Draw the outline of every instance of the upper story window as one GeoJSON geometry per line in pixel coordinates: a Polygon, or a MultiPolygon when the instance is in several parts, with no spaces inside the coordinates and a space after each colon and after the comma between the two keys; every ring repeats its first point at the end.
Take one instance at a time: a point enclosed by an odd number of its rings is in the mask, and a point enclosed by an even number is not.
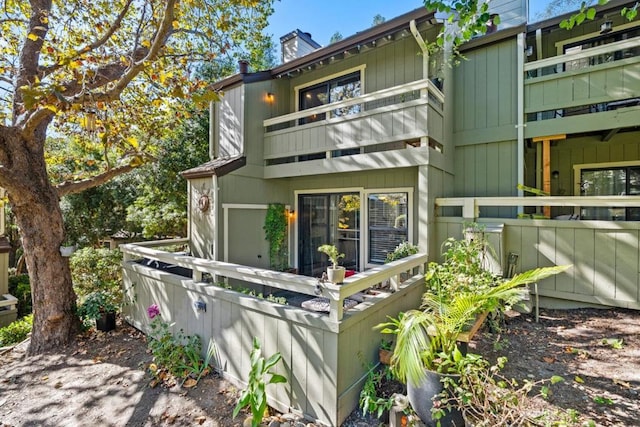
{"type": "MultiPolygon", "coordinates": [[[[357,97],[361,95],[362,82],[361,69],[354,72],[300,89],[298,102],[299,110],[304,110],[357,97]]],[[[361,105],[353,105],[336,109],[330,112],[332,117],[342,116],[357,113],[361,111],[361,105]]],[[[300,120],[300,124],[308,123],[320,120],[324,120],[326,116],[325,112],[320,114],[315,114],[300,120]]]]}
{"type": "MultiPolygon", "coordinates": [[[[601,34],[591,38],[568,43],[562,45],[563,53],[569,55],[579,53],[591,48],[606,45],[611,43],[625,41],[640,36],[640,27],[628,28],[621,31],[601,34]]],[[[635,46],[620,50],[602,53],[602,54],[567,62],[564,67],[566,71],[584,68],[640,55],[640,46],[635,46]]]]}

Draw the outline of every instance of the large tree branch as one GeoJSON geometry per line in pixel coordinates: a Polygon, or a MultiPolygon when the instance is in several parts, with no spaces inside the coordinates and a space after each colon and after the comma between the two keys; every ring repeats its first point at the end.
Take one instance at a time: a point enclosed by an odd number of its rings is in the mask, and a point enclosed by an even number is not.
{"type": "MultiPolygon", "coordinates": [[[[129,11],[131,4],[133,0],[128,0],[127,2],[117,17],[106,32],[99,38],[93,42],[78,50],[73,54],[69,56],[69,60],[75,58],[82,54],[92,51],[106,44],[109,40],[121,26],[123,20],[129,11]]],[[[51,74],[62,67],[59,63],[48,67],[40,68],[40,78],[42,79],[51,74]]]]}
{"type": "MultiPolygon", "coordinates": [[[[35,81],[37,76],[40,54],[48,28],[48,18],[52,5],[52,0],[31,0],[31,15],[29,20],[28,35],[22,47],[19,61],[18,74],[16,81],[16,88],[32,85],[35,81]]],[[[14,118],[19,116],[22,103],[22,97],[19,90],[15,92],[13,110],[14,118]]]]}
{"type": "Polygon", "coordinates": [[[163,20],[159,26],[153,41],[146,56],[142,59],[134,62],[128,70],[108,93],[110,97],[117,97],[127,86],[145,67],[145,63],[156,59],[160,51],[165,44],[167,39],[171,34],[173,24],[176,0],[167,0],[164,12],[163,20]]]}
{"type": "Polygon", "coordinates": [[[93,188],[105,183],[118,176],[133,170],[136,167],[129,164],[110,169],[99,175],[80,181],[67,181],[59,184],[55,187],[59,197],[71,194],[75,194],[91,188],[93,188]]]}

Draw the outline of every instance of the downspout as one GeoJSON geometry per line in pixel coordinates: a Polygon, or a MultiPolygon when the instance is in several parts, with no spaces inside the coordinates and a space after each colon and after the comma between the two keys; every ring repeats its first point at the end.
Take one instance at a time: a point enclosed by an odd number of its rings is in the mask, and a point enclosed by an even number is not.
{"type": "Polygon", "coordinates": [[[216,159],[216,149],[215,144],[216,146],[215,135],[215,102],[211,101],[209,105],[209,156],[210,160],[216,159]]]}
{"type": "MultiPolygon", "coordinates": [[[[418,193],[414,200],[417,200],[417,205],[414,209],[416,219],[415,222],[417,230],[417,243],[428,255],[430,246],[429,231],[432,219],[434,208],[433,204],[434,200],[429,193],[429,182],[428,178],[429,172],[429,165],[420,164],[418,167],[417,187],[418,193]]],[[[429,54],[427,44],[418,31],[415,20],[411,20],[409,24],[411,32],[422,52],[423,61],[422,65],[423,71],[422,73],[423,79],[428,80],[429,76],[429,54]]],[[[420,141],[420,146],[424,148],[428,147],[428,137],[422,137],[420,141]]],[[[421,90],[421,97],[428,100],[428,86],[421,90]]]]}
{"type": "Polygon", "coordinates": [[[410,20],[410,30],[419,46],[422,52],[423,60],[423,79],[429,79],[429,55],[427,43],[424,40],[418,31],[415,20],[410,20]]]}
{"type": "MultiPolygon", "coordinates": [[[[524,133],[526,125],[524,121],[524,75],[525,43],[525,33],[519,33],[517,37],[517,127],[517,179],[519,184],[525,184],[524,179],[524,133]]],[[[524,191],[518,188],[518,197],[524,197],[524,191]]],[[[518,213],[523,213],[523,207],[518,205],[518,213]]]]}

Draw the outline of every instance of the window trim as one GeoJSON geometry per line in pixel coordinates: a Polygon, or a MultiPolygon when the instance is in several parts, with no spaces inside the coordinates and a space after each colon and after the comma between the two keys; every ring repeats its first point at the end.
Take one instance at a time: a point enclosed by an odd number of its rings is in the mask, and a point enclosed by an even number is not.
{"type": "Polygon", "coordinates": [[[407,193],[407,213],[408,217],[407,222],[407,241],[414,244],[413,226],[414,220],[414,214],[413,197],[414,187],[394,187],[392,188],[374,188],[364,190],[361,200],[363,200],[364,211],[361,214],[361,225],[362,229],[361,233],[362,239],[361,245],[364,244],[363,253],[364,257],[365,257],[361,265],[365,268],[371,268],[381,265],[379,264],[369,262],[369,218],[368,214],[369,210],[368,201],[369,194],[403,193],[407,193]]]}
{"type": "MultiPolygon", "coordinates": [[[[597,169],[608,169],[632,167],[640,167],[640,160],[633,160],[629,161],[607,162],[596,163],[574,164],[573,167],[574,175],[573,179],[574,183],[574,196],[580,196],[581,194],[580,183],[582,170],[597,169]]],[[[581,207],[574,207],[574,215],[580,215],[581,207]]]]}
{"type": "Polygon", "coordinates": [[[366,64],[362,64],[362,65],[355,67],[336,73],[308,82],[295,86],[294,85],[295,107],[295,112],[301,111],[300,108],[300,103],[299,99],[300,91],[322,83],[337,79],[340,79],[338,78],[360,71],[360,86],[361,94],[363,95],[366,93],[365,88],[365,72],[366,64]]]}
{"type": "MultiPolygon", "coordinates": [[[[368,263],[369,255],[368,207],[368,198],[369,194],[400,193],[407,193],[407,213],[408,217],[407,224],[407,236],[410,243],[415,244],[414,233],[415,209],[414,204],[414,187],[371,188],[367,189],[363,187],[338,187],[334,188],[323,188],[294,190],[294,208],[295,212],[299,212],[298,199],[299,201],[299,195],[310,194],[344,193],[350,192],[359,194],[361,202],[360,223],[360,263],[361,269],[366,269],[376,267],[381,264],[368,263]]],[[[294,238],[293,259],[294,266],[299,267],[299,260],[298,256],[299,250],[298,246],[299,238],[299,222],[296,217],[295,225],[293,229],[294,238]]]]}

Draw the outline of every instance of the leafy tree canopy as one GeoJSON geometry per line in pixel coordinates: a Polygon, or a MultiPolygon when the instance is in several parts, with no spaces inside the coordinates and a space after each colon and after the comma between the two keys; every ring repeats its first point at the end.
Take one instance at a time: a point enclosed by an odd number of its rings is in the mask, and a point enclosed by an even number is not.
{"type": "Polygon", "coordinates": [[[272,0],[2,0],[0,10],[0,187],[5,188],[20,231],[32,288],[35,314],[30,353],[37,353],[69,341],[77,330],[78,322],[75,312],[75,300],[68,263],[58,252],[66,234],[58,198],[97,186],[160,156],[158,142],[174,136],[179,123],[192,114],[184,102],[190,100],[203,106],[221,96],[207,81],[194,78],[194,71],[199,64],[226,58],[249,60],[257,70],[262,67],[260,55],[273,42],[262,34],[272,10],[272,0]],[[60,149],[49,150],[49,168],[44,160],[47,136],[55,137],[60,149]]]}

